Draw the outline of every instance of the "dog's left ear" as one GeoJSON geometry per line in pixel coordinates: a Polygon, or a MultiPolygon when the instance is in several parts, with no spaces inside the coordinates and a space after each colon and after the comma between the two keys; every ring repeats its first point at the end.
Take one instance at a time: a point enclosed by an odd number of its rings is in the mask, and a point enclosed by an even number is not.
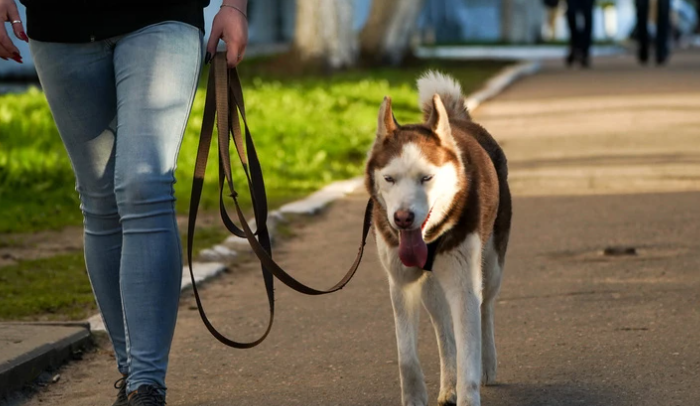
{"type": "Polygon", "coordinates": [[[377,138],[381,139],[391,134],[398,128],[398,124],[395,119],[393,115],[392,107],[391,102],[391,97],[386,96],[383,101],[380,108],[378,117],[378,121],[377,138]]]}
{"type": "Polygon", "coordinates": [[[433,97],[432,102],[433,106],[432,111],[427,123],[431,129],[445,145],[454,145],[454,140],[451,133],[451,128],[449,122],[449,117],[444,105],[439,95],[435,94],[433,97]]]}

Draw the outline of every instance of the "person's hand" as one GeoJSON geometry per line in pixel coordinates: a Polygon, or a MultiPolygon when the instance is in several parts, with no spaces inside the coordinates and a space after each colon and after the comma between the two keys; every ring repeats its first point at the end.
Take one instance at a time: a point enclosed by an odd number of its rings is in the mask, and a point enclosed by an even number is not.
{"type": "Polygon", "coordinates": [[[248,38],[247,5],[247,0],[224,0],[223,4],[213,21],[212,27],[207,47],[207,61],[216,53],[217,45],[220,38],[226,43],[226,51],[227,63],[229,67],[236,67],[243,57],[246,49],[248,38]]]}
{"type": "Polygon", "coordinates": [[[28,38],[25,33],[16,4],[15,4],[14,0],[0,0],[0,24],[2,25],[0,28],[0,57],[4,60],[11,59],[19,63],[22,63],[22,58],[19,51],[14,45],[7,32],[5,26],[5,22],[11,23],[15,36],[19,39],[28,42],[28,38]]]}

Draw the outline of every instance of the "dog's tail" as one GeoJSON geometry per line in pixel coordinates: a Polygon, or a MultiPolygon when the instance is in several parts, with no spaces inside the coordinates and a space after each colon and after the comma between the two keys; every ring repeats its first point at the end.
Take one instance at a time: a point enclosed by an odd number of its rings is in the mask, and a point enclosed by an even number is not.
{"type": "Polygon", "coordinates": [[[465,101],[460,84],[454,78],[439,72],[430,70],[426,72],[417,80],[417,84],[419,95],[419,106],[423,112],[424,120],[428,120],[432,113],[434,107],[432,100],[435,94],[438,94],[445,107],[449,117],[455,119],[470,120],[470,116],[465,101]]]}

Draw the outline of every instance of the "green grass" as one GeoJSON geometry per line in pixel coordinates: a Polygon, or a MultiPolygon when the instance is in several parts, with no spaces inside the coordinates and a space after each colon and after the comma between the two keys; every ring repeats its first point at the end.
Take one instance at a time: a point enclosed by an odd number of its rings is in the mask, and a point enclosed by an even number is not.
{"type": "MultiPolygon", "coordinates": [[[[0,321],[71,320],[83,320],[98,312],[86,271],[82,252],[76,252],[38,260],[24,260],[15,265],[0,267],[0,321]]],[[[209,227],[203,226],[197,228],[194,250],[195,253],[221,242],[228,236],[226,230],[220,227],[209,227]]],[[[181,236],[184,248],[186,243],[186,234],[184,231],[181,236]]],[[[186,264],[186,253],[183,251],[183,263],[186,264]]],[[[15,244],[11,241],[5,247],[15,244]]]]}
{"type": "Polygon", "coordinates": [[[75,253],[44,259],[29,261],[24,261],[19,264],[0,268],[0,320],[77,320],[84,319],[97,311],[89,281],[86,274],[82,253],[75,253]]]}
{"type": "MultiPolygon", "coordinates": [[[[215,226],[211,227],[201,226],[197,226],[193,246],[193,259],[196,259],[197,253],[206,248],[210,248],[215,245],[221,243],[230,235],[227,229],[223,226],[215,226]]],[[[185,227],[181,230],[181,240],[183,255],[183,264],[187,265],[187,231],[185,227]]]]}
{"type": "MultiPolygon", "coordinates": [[[[504,64],[493,62],[420,62],[407,67],[364,70],[358,69],[327,76],[297,75],[273,72],[285,70],[270,60],[244,63],[240,69],[244,86],[249,121],[263,167],[270,203],[274,205],[305,195],[332,181],[361,175],[364,158],[374,136],[377,111],[383,97],[388,94],[393,98],[396,117],[401,122],[417,121],[420,117],[416,102],[415,78],[427,67],[438,68],[457,76],[467,92],[472,91],[504,64]]],[[[53,229],[80,224],[81,220],[71,167],[42,92],[34,88],[26,93],[0,96],[0,233],[53,229]]],[[[180,213],[187,213],[192,174],[204,102],[204,91],[201,87],[195,99],[191,118],[187,126],[176,173],[179,182],[176,186],[177,208],[180,213]]],[[[212,149],[202,205],[204,211],[217,208],[215,151],[212,149]]],[[[240,192],[245,191],[242,172],[238,170],[234,175],[240,192]]]]}

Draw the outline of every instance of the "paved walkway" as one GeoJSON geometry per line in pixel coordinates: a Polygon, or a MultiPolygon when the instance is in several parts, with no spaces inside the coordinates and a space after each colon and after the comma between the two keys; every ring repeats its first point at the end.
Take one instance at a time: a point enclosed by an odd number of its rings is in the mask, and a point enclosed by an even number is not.
{"type": "MultiPolygon", "coordinates": [[[[503,144],[510,159],[515,202],[514,226],[502,292],[497,305],[496,332],[499,355],[499,385],[483,389],[483,405],[692,405],[700,398],[700,353],[697,346],[700,335],[700,116],[700,54],[675,55],[668,68],[639,68],[630,57],[596,60],[591,71],[568,71],[557,65],[546,66],[542,73],[519,83],[475,114],[503,144]],[[608,245],[636,246],[637,256],[607,257],[600,252],[608,245]]],[[[371,246],[356,279],[342,292],[326,297],[303,297],[279,286],[276,323],[270,338],[258,348],[246,351],[226,349],[207,334],[188,295],[182,301],[169,372],[169,405],[399,405],[400,398],[391,307],[385,279],[371,246]]],[[[302,280],[317,286],[327,286],[354,257],[365,196],[359,193],[334,204],[313,222],[294,228],[295,236],[277,248],[277,259],[302,280]]],[[[239,339],[250,338],[263,327],[266,309],[263,288],[254,264],[242,265],[212,283],[202,292],[214,322],[239,339]]],[[[64,369],[61,380],[20,405],[110,405],[114,394],[110,384],[118,377],[109,351],[102,351],[64,369]]],[[[432,405],[437,397],[439,364],[431,327],[425,316],[421,328],[421,353],[432,405]]]]}
{"type": "Polygon", "coordinates": [[[91,342],[90,332],[87,326],[77,323],[24,323],[2,322],[0,326],[0,401],[5,395],[10,394],[27,383],[31,382],[45,370],[61,366],[68,360],[72,359],[91,342]]]}

